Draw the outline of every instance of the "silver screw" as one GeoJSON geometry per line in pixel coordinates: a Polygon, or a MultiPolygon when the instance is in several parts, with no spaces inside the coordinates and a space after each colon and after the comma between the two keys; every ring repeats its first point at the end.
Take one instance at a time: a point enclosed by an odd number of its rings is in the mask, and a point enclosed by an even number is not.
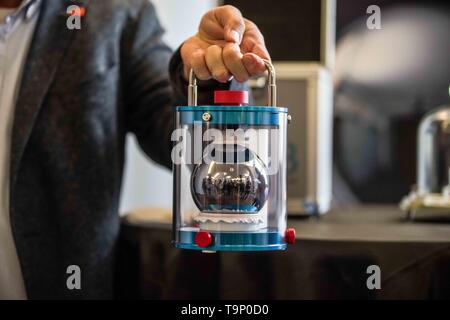
{"type": "Polygon", "coordinates": [[[287,115],[287,118],[288,124],[291,123],[292,119],[292,116],[291,115],[287,115]]]}
{"type": "Polygon", "coordinates": [[[212,117],[210,113],[206,112],[202,115],[202,118],[205,122],[209,122],[210,121],[212,117]]]}

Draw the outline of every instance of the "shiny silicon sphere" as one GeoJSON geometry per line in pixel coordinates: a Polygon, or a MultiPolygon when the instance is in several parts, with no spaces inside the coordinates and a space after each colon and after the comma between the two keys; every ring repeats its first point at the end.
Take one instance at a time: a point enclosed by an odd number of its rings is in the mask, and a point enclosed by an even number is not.
{"type": "Polygon", "coordinates": [[[212,147],[210,162],[196,165],[193,171],[191,181],[191,189],[195,203],[202,212],[214,213],[247,214],[257,213],[264,205],[267,199],[269,190],[269,179],[265,165],[257,155],[249,149],[239,145],[233,144],[217,144],[212,147]]]}

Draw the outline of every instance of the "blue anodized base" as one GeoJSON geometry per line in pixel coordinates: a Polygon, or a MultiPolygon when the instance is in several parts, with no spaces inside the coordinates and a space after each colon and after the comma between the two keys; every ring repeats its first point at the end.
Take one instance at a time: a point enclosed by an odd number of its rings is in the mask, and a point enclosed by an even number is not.
{"type": "Polygon", "coordinates": [[[283,250],[287,249],[287,245],[283,238],[278,232],[272,231],[244,232],[223,232],[211,231],[210,233],[213,237],[214,241],[210,246],[204,247],[198,246],[195,242],[196,231],[191,230],[187,231],[179,230],[179,242],[174,243],[175,247],[185,249],[208,251],[260,251],[283,250]]]}

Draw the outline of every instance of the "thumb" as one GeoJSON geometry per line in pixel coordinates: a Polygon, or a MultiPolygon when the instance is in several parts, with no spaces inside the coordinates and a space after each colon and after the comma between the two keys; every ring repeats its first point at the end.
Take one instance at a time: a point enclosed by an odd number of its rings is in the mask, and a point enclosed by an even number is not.
{"type": "Polygon", "coordinates": [[[240,11],[236,8],[232,6],[229,5],[220,7],[216,8],[215,16],[219,23],[224,29],[224,39],[229,42],[240,44],[242,40],[245,29],[245,23],[242,15],[240,11]]]}

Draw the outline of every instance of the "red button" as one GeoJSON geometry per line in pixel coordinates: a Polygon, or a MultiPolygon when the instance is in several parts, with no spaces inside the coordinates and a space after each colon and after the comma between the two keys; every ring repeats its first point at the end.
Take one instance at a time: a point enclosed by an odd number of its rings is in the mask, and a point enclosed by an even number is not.
{"type": "Polygon", "coordinates": [[[238,91],[226,90],[224,91],[215,91],[214,94],[214,103],[220,105],[241,105],[248,104],[249,99],[248,92],[246,91],[238,91]]]}
{"type": "Polygon", "coordinates": [[[203,248],[211,245],[213,241],[213,237],[209,232],[203,231],[199,231],[195,236],[195,242],[198,246],[203,248]]]}
{"type": "Polygon", "coordinates": [[[287,228],[285,234],[285,239],[286,243],[290,244],[294,244],[296,240],[296,234],[295,229],[291,228],[287,228]]]}

